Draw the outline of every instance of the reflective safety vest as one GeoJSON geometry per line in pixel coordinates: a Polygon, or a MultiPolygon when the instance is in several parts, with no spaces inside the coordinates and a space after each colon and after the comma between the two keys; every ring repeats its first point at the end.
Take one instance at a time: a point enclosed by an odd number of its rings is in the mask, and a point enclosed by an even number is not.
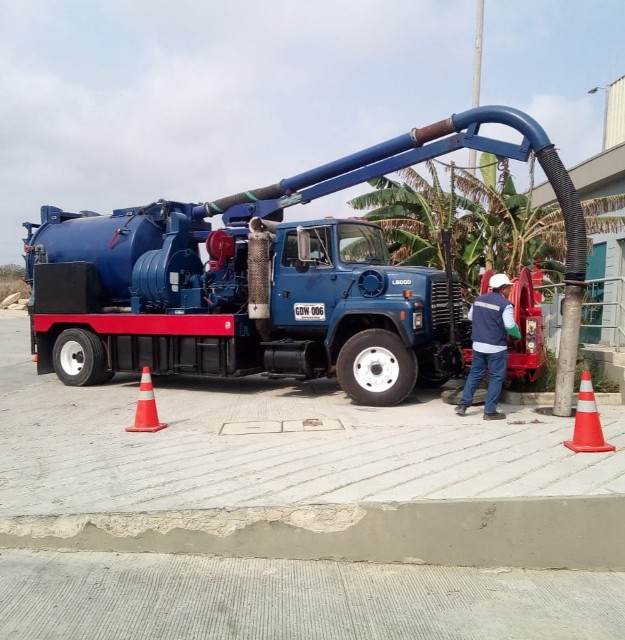
{"type": "Polygon", "coordinates": [[[479,342],[497,346],[505,346],[507,343],[507,334],[502,315],[505,308],[512,303],[501,293],[490,292],[476,298],[473,304],[472,315],[472,341],[479,342]]]}

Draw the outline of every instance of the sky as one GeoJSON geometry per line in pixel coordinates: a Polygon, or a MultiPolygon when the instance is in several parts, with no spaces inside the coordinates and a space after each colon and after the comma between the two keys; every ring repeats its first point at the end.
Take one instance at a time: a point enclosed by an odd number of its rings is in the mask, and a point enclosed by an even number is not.
{"type": "MultiPolygon", "coordinates": [[[[203,202],[276,182],[472,108],[478,0],[119,0],[0,0],[0,264],[22,264],[24,222],[39,223],[41,205],[55,205],[67,211],[92,210],[108,216],[113,209],[148,204],[160,198],[186,202],[203,202]]],[[[565,165],[570,168],[601,151],[605,92],[587,93],[595,86],[604,87],[625,74],[625,2],[615,0],[484,0],[480,105],[509,105],[536,118],[558,150],[565,165]]],[[[370,190],[366,184],[285,211],[285,220],[355,214],[345,202],[355,195],[370,190]]],[[[519,187],[528,184],[527,165],[514,162],[513,173],[519,187]]],[[[460,166],[468,162],[467,151],[453,157],[460,166]]],[[[516,139],[508,130],[494,133],[503,139],[516,139]]]]}

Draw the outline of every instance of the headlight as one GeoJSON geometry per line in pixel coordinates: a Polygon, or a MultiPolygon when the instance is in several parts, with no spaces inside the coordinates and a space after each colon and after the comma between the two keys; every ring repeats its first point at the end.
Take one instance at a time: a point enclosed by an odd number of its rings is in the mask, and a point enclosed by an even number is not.
{"type": "Polygon", "coordinates": [[[413,330],[421,329],[423,326],[423,313],[421,312],[414,312],[413,317],[413,330]]]}

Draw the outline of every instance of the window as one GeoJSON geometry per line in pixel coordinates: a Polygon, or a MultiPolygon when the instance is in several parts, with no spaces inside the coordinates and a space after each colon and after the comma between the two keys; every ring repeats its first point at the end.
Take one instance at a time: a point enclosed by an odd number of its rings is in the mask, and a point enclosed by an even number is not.
{"type": "Polygon", "coordinates": [[[352,223],[343,223],[338,225],[339,249],[339,256],[342,262],[349,263],[380,264],[389,264],[390,260],[388,252],[381,229],[367,225],[352,223]]]}
{"type": "MultiPolygon", "coordinates": [[[[320,266],[332,266],[330,244],[331,230],[329,227],[313,227],[307,230],[310,237],[310,251],[311,263],[320,266]]],[[[283,266],[296,266],[300,263],[298,253],[297,234],[296,229],[288,232],[286,239],[284,253],[282,262],[283,266]]]]}

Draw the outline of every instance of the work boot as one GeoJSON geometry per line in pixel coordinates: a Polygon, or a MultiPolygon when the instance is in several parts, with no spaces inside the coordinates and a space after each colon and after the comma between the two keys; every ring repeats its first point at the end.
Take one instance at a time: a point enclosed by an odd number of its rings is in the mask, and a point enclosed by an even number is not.
{"type": "Polygon", "coordinates": [[[493,413],[484,413],[483,418],[485,420],[501,420],[506,418],[506,414],[500,412],[497,412],[493,413]]]}
{"type": "Polygon", "coordinates": [[[464,416],[466,415],[467,405],[461,404],[457,406],[454,408],[456,414],[460,416],[464,416]]]}

